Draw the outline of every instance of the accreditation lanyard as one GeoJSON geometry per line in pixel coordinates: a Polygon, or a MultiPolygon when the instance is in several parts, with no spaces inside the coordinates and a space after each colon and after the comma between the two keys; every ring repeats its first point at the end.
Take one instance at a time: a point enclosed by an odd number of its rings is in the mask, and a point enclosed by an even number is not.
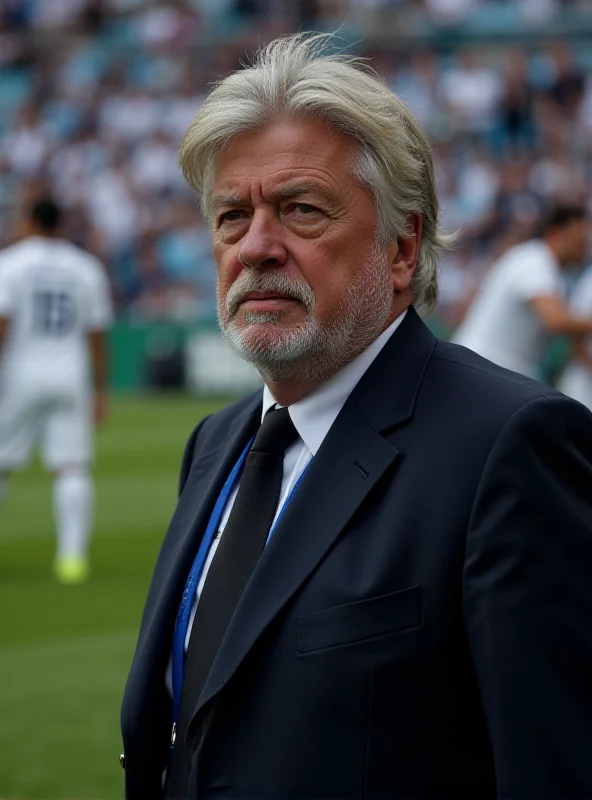
{"type": "MultiPolygon", "coordinates": [[[[172,670],[173,705],[173,723],[171,741],[171,748],[174,744],[177,722],[179,713],[185,665],[185,642],[195,595],[213,540],[218,529],[225,509],[233,490],[237,484],[248,454],[255,437],[252,437],[231,472],[224,485],[215,505],[189,574],[181,600],[174,628],[172,670]]],[[[266,542],[267,544],[310,465],[311,457],[282,507],[274,525],[271,529],[266,542]]]]}

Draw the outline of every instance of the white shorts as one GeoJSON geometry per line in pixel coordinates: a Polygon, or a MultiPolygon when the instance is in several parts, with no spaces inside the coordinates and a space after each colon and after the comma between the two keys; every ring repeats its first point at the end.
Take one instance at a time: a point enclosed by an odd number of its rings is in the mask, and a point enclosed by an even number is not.
{"type": "Polygon", "coordinates": [[[15,388],[0,393],[0,472],[25,467],[29,462],[35,446],[39,446],[44,465],[51,470],[57,470],[72,465],[84,465],[90,463],[93,457],[91,409],[88,394],[80,392],[46,391],[26,392],[15,388]]]}

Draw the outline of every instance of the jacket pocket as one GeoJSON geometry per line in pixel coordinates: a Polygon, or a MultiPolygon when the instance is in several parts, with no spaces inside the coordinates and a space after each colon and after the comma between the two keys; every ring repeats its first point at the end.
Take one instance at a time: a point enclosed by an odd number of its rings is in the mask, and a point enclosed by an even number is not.
{"type": "Polygon", "coordinates": [[[301,655],[336,646],[354,644],[396,632],[419,626],[423,616],[422,586],[415,586],[400,591],[347,604],[306,615],[298,618],[297,653],[301,655]]]}

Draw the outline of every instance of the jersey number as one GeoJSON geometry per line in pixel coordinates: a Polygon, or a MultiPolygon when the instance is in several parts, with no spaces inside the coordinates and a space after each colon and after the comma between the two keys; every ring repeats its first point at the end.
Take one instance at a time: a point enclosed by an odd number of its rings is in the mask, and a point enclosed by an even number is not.
{"type": "Polygon", "coordinates": [[[44,291],[35,291],[34,298],[34,329],[39,335],[60,337],[68,335],[74,327],[76,316],[74,299],[70,294],[64,291],[44,291]]]}

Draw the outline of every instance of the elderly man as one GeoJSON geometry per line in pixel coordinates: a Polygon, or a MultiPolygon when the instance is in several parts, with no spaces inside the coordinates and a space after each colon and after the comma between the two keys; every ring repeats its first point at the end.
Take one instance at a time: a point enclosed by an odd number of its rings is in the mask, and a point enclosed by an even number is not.
{"type": "Polygon", "coordinates": [[[121,711],[127,800],[218,798],[248,800],[444,798],[560,798],[592,796],[592,707],[587,690],[592,667],[592,418],[585,408],[542,385],[501,368],[461,347],[438,342],[419,319],[437,300],[437,253],[450,242],[440,233],[430,148],[406,108],[362,62],[329,53],[327,38],[297,35],[269,44],[250,67],[227,77],[212,92],[184,138],[180,162],[211,223],[218,272],[220,326],[234,349],[257,366],[264,389],[199,423],[189,440],[181,471],[180,498],[155,569],[121,711]]]}

